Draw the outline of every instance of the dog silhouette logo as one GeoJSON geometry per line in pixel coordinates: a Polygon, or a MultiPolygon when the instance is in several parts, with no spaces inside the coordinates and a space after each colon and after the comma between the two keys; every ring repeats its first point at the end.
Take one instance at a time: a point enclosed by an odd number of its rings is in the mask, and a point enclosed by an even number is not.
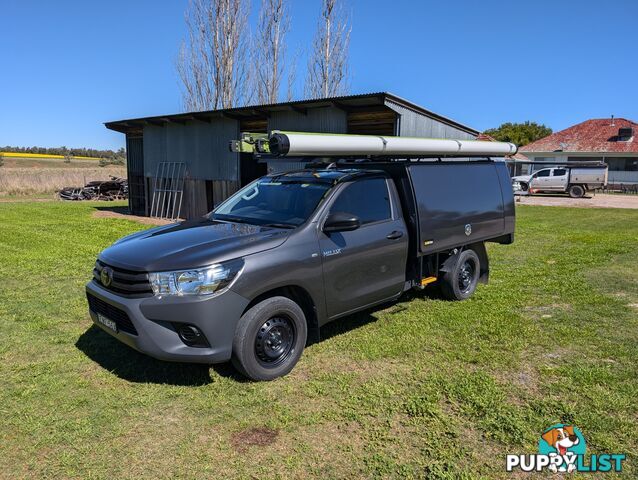
{"type": "Polygon", "coordinates": [[[542,472],[546,470],[557,473],[587,472],[592,473],[597,472],[621,472],[627,455],[623,453],[596,453],[586,456],[586,441],[580,429],[572,424],[559,423],[551,426],[540,434],[538,445],[538,453],[534,454],[508,453],[505,457],[505,468],[509,473],[518,470],[524,472],[542,472]]]}
{"type": "MultiPolygon", "coordinates": [[[[567,424],[557,424],[552,426],[543,432],[539,441],[539,453],[545,455],[554,456],[558,455],[562,458],[568,459],[572,459],[577,455],[584,455],[586,451],[586,442],[582,433],[577,427],[567,424]]],[[[549,466],[549,469],[556,472],[573,472],[576,468],[576,463],[563,462],[559,468],[555,462],[549,466]]]]}

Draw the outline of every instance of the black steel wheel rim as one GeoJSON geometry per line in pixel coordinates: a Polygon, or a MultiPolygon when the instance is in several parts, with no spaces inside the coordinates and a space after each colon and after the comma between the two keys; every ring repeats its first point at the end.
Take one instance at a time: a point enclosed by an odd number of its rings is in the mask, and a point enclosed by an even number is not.
{"type": "Polygon", "coordinates": [[[459,269],[458,276],[458,280],[459,288],[462,293],[466,293],[470,291],[473,285],[474,280],[474,276],[476,268],[474,261],[471,259],[466,259],[463,263],[459,269]]]}
{"type": "Polygon", "coordinates": [[[283,363],[292,355],[296,338],[296,333],[293,322],[288,318],[284,316],[272,317],[262,324],[257,333],[255,344],[255,352],[259,363],[266,367],[271,368],[279,366],[283,363]]]}

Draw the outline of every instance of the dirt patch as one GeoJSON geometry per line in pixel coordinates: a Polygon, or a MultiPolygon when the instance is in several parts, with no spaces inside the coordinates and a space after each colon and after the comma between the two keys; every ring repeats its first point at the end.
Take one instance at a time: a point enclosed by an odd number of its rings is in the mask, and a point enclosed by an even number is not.
{"type": "Polygon", "coordinates": [[[149,225],[166,225],[174,222],[173,221],[154,218],[131,215],[107,210],[97,210],[91,215],[95,218],[113,218],[134,221],[144,224],[149,225]]]}
{"type": "Polygon", "coordinates": [[[245,452],[250,446],[258,446],[263,447],[268,446],[275,442],[279,434],[279,431],[266,427],[253,427],[241,431],[231,436],[231,443],[238,452],[245,452]]]}
{"type": "Polygon", "coordinates": [[[515,200],[517,205],[530,205],[555,206],[585,208],[615,208],[638,209],[638,195],[606,194],[601,194],[589,195],[583,198],[577,199],[572,198],[566,195],[556,195],[540,194],[532,196],[522,195],[516,195],[515,200]]]}

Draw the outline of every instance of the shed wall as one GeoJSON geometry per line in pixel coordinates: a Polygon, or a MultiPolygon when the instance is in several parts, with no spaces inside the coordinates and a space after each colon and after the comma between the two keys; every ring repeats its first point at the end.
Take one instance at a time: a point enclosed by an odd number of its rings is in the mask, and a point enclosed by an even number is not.
{"type": "Polygon", "coordinates": [[[228,180],[237,181],[239,173],[239,155],[229,151],[228,142],[232,139],[238,138],[239,132],[238,122],[232,119],[224,118],[212,119],[210,123],[195,121],[190,121],[184,124],[169,124],[165,126],[145,125],[143,134],[144,142],[144,172],[147,177],[155,177],[157,170],[157,165],[161,162],[182,162],[186,164],[189,178],[205,180],[228,180]]]}
{"type": "Polygon", "coordinates": [[[129,207],[132,214],[139,215],[146,215],[146,193],[144,173],[143,140],[139,134],[128,134],[126,137],[127,159],[127,172],[129,191],[129,207]]]}
{"type": "Polygon", "coordinates": [[[303,131],[325,133],[347,133],[347,114],[345,111],[331,107],[319,108],[308,109],[306,113],[297,112],[292,110],[272,112],[268,120],[268,131],[277,130],[284,130],[303,131]]]}
{"type": "Polygon", "coordinates": [[[397,135],[402,136],[437,138],[472,139],[476,139],[475,135],[419,113],[390,101],[386,101],[386,105],[400,115],[397,127],[397,135]]]}

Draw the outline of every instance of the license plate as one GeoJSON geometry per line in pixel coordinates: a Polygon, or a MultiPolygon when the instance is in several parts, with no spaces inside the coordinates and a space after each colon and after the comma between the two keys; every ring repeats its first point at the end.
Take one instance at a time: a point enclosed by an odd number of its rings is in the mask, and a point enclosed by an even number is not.
{"type": "Polygon", "coordinates": [[[116,322],[106,317],[99,313],[96,313],[97,321],[101,324],[105,326],[110,329],[116,333],[118,332],[117,326],[116,322]]]}

